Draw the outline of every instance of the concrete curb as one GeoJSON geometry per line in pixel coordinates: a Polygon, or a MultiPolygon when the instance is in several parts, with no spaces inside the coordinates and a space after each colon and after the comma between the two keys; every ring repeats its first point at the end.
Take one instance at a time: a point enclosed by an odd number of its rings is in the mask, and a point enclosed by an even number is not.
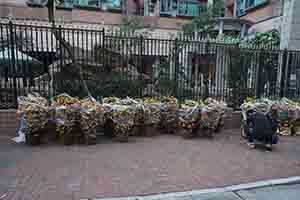
{"type": "MultiPolygon", "coordinates": [[[[195,190],[183,192],[166,193],[151,195],[126,197],[104,198],[95,198],[92,200],[151,200],[177,198],[191,196],[205,194],[217,193],[232,192],[237,192],[237,191],[253,189],[259,188],[276,186],[281,185],[286,185],[300,183],[300,176],[296,176],[294,177],[285,178],[279,179],[274,179],[263,181],[261,181],[245,184],[236,185],[224,187],[220,187],[208,189],[199,190],[195,190]]],[[[84,200],[88,200],[86,199],[81,199],[84,200]]]]}

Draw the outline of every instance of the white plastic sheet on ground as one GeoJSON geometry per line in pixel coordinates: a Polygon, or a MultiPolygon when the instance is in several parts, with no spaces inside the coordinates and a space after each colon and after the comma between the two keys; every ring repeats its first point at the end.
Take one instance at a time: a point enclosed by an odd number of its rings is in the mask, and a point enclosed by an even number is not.
{"type": "Polygon", "coordinates": [[[17,131],[18,136],[11,139],[17,143],[21,143],[26,142],[25,134],[24,129],[25,129],[27,125],[26,126],[26,122],[24,118],[23,116],[20,121],[20,126],[18,132],[17,131]]]}

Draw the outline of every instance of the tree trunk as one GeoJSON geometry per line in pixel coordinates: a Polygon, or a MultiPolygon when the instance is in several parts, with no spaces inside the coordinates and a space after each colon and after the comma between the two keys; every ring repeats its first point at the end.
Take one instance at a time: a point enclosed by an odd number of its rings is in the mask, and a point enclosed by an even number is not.
{"type": "Polygon", "coordinates": [[[75,59],[74,54],[74,53],[71,46],[62,36],[60,29],[57,30],[55,26],[55,0],[48,0],[48,5],[47,3],[48,10],[48,14],[49,22],[52,23],[53,27],[52,32],[57,40],[59,41],[60,47],[65,49],[69,55],[69,56],[72,61],[74,66],[79,73],[81,81],[84,87],[84,88],[88,95],[89,96],[91,97],[90,93],[84,80],[83,79],[82,69],[75,59]]]}

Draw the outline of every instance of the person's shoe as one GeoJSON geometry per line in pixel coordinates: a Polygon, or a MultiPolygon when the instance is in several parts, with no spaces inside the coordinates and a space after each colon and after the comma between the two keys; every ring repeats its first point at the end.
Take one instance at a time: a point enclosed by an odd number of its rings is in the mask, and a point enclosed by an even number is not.
{"type": "Polygon", "coordinates": [[[268,151],[272,151],[272,145],[270,144],[266,144],[266,148],[268,151]]]}
{"type": "Polygon", "coordinates": [[[250,142],[249,141],[248,146],[252,149],[256,148],[255,147],[255,144],[250,142]]]}

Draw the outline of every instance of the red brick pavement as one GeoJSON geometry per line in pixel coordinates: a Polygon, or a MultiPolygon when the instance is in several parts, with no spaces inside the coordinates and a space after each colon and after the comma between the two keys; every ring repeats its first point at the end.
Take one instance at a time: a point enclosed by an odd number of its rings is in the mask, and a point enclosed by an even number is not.
{"type": "Polygon", "coordinates": [[[0,130],[0,194],[4,193],[8,195],[4,200],[43,200],[52,199],[56,200],[119,196],[136,195],[189,190],[244,183],[274,178],[281,178],[300,175],[300,138],[287,137],[281,138],[281,142],[272,153],[259,150],[250,150],[241,139],[237,129],[224,131],[212,140],[206,139],[185,140],[179,137],[167,135],[151,138],[136,138],[129,143],[114,143],[104,140],[94,146],[72,146],[46,145],[38,147],[31,147],[20,144],[15,144],[10,140],[11,136],[8,131],[0,130]]]}

